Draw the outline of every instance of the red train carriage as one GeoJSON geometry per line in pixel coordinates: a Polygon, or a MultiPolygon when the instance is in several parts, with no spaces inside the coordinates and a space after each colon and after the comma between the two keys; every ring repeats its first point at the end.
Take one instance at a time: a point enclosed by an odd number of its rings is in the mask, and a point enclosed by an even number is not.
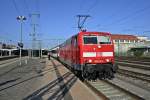
{"type": "Polygon", "coordinates": [[[64,43],[60,45],[59,50],[59,59],[63,62],[70,66],[70,69],[80,74],[84,78],[90,79],[103,78],[112,78],[114,77],[114,73],[118,67],[114,66],[114,47],[113,43],[111,39],[110,33],[102,32],[79,32],[78,34],[73,36],[64,43]]]}

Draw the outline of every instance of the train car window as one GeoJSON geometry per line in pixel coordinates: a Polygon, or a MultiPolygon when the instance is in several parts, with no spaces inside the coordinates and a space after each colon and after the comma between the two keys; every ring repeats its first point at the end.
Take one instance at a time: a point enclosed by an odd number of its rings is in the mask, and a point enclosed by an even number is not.
{"type": "Polygon", "coordinates": [[[111,41],[109,36],[98,36],[98,43],[101,44],[111,44],[111,41]]]}
{"type": "Polygon", "coordinates": [[[85,36],[83,37],[84,43],[85,44],[97,44],[98,43],[97,40],[97,36],[85,36]]]}

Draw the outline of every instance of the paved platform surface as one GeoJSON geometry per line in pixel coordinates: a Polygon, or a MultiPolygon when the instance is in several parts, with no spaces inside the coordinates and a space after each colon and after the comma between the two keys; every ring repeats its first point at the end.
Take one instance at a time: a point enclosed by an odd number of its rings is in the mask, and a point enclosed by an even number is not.
{"type": "Polygon", "coordinates": [[[78,80],[76,76],[73,74],[61,64],[57,61],[53,59],[49,60],[43,59],[28,59],[28,63],[26,65],[25,63],[21,66],[18,65],[18,61],[10,65],[0,68],[0,100],[100,100],[96,95],[78,80]]]}

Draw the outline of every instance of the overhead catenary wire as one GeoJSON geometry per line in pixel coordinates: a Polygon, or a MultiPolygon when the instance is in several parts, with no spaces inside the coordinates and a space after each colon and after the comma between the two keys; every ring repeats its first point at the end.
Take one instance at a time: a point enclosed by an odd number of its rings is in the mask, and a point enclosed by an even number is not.
{"type": "Polygon", "coordinates": [[[86,13],[88,13],[93,9],[95,8],[98,3],[99,5],[98,1],[99,3],[99,0],[95,0],[95,2],[87,9],[86,13]]]}
{"type": "Polygon", "coordinates": [[[144,11],[149,9],[150,7],[150,5],[146,7],[141,9],[137,10],[134,12],[128,15],[123,17],[124,18],[120,18],[120,19],[109,24],[104,25],[104,26],[108,26],[106,27],[111,26],[113,25],[121,22],[131,18],[134,17],[134,16],[139,14],[144,11]]]}
{"type": "Polygon", "coordinates": [[[84,3],[85,5],[85,0],[81,0],[81,2],[80,2],[78,11],[81,11],[83,7],[84,3]]]}
{"type": "Polygon", "coordinates": [[[35,4],[36,12],[40,13],[39,6],[39,1],[41,0],[35,0],[35,4]]]}
{"type": "MultiPolygon", "coordinates": [[[[127,20],[132,18],[142,12],[144,12],[144,11],[149,9],[150,7],[150,6],[149,6],[142,8],[133,12],[134,13],[128,14],[128,15],[121,18],[117,20],[112,22],[113,23],[107,24],[103,24],[105,25],[100,24],[96,24],[98,25],[91,27],[93,28],[97,28],[101,27],[105,28],[113,25],[114,27],[114,24],[117,24],[124,21],[124,22],[127,21],[127,20]]],[[[94,1],[96,2],[92,4],[94,5],[88,8],[90,9],[87,9],[87,12],[89,12],[95,7],[97,6],[95,5],[99,4],[97,2],[99,1],[94,1]]],[[[132,2],[128,4],[130,4],[130,5],[136,2],[132,2]]],[[[112,14],[113,16],[117,14],[118,13],[114,14],[116,13],[112,14]]],[[[108,19],[110,19],[109,17],[108,19]]]]}
{"type": "Polygon", "coordinates": [[[12,0],[12,2],[18,14],[21,15],[21,14],[20,10],[19,10],[15,0],[12,0]]]}
{"type": "Polygon", "coordinates": [[[24,6],[27,12],[30,13],[30,10],[28,4],[26,0],[22,0],[24,1],[24,6]]]}
{"type": "MultiPolygon", "coordinates": [[[[89,9],[88,7],[85,11],[84,10],[85,14],[80,14],[76,16],[79,17],[78,20],[78,27],[74,27],[77,28],[80,30],[82,29],[85,22],[87,18],[92,16],[89,15],[89,14],[92,10],[93,9],[96,7],[99,1],[100,0],[96,0],[92,3],[93,4],[89,6],[89,9]],[[80,17],[80,15],[81,15],[81,16],[80,17]],[[84,16],[84,17],[83,18],[83,16],[84,16]],[[86,17],[85,18],[85,16],[86,16],[86,17]],[[88,16],[88,17],[87,17],[87,16],[88,16]]],[[[86,0],[82,0],[82,1],[79,7],[79,11],[81,11],[86,2],[84,1],[86,0]],[[85,2],[85,3],[84,4],[84,2],[85,2]]]]}
{"type": "MultiPolygon", "coordinates": [[[[32,28],[31,28],[33,32],[29,33],[29,36],[33,37],[32,38],[32,42],[36,40],[38,38],[35,36],[38,36],[37,31],[37,29],[39,29],[39,22],[36,22],[39,20],[40,16],[39,4],[39,0],[32,0],[32,3],[33,4],[35,5],[32,5],[32,6],[32,10],[28,8],[30,7],[31,8],[31,4],[29,7],[29,3],[28,5],[29,2],[27,2],[27,0],[24,0],[25,6],[24,5],[25,9],[28,9],[25,11],[28,11],[29,18],[30,20],[30,24],[32,28]],[[37,27],[38,25],[38,28],[37,27]]],[[[30,0],[29,0],[30,2],[31,2],[30,0]]],[[[32,44],[33,46],[33,43],[32,44]]]]}
{"type": "MultiPolygon", "coordinates": [[[[19,7],[16,1],[14,0],[12,0],[12,3],[14,6],[18,16],[26,15],[27,13],[25,15],[25,11],[24,13],[25,10],[24,11],[23,8],[21,9],[19,9],[19,7]]],[[[29,10],[29,8],[25,0],[22,2],[23,4],[22,8],[23,6],[24,8],[25,9],[28,9],[26,10],[28,13],[29,10]]],[[[28,24],[22,23],[26,26],[28,24]]],[[[25,44],[27,40],[25,40],[24,42],[25,44]]],[[[18,41],[15,41],[15,43],[18,43],[18,41]]],[[[29,29],[24,29],[27,31],[29,29]]],[[[28,27],[23,27],[26,28],[28,27]]],[[[17,17],[17,16],[16,15],[16,17],[17,17]]],[[[28,19],[28,18],[27,17],[27,19],[28,19]]]]}
{"type": "MultiPolygon", "coordinates": [[[[95,8],[99,1],[100,0],[96,0],[91,4],[93,5],[87,6],[90,8],[86,8],[84,11],[85,14],[89,13],[93,8],[95,8]]],[[[85,0],[81,0],[81,2],[79,6],[79,10],[77,11],[82,11],[83,10],[83,6],[87,5],[85,0]]],[[[94,0],[92,0],[92,1],[93,1],[94,0]]]]}
{"type": "MultiPolygon", "coordinates": [[[[126,2],[126,3],[122,2],[123,5],[121,5],[123,8],[126,8],[126,10],[130,10],[132,6],[132,9],[135,9],[133,8],[134,5],[137,5],[135,4],[135,1],[126,2]],[[126,6],[128,4],[128,6],[126,6]],[[134,5],[133,4],[134,4],[134,5]]],[[[117,12],[123,12],[123,9],[118,9],[114,11],[111,15],[106,17],[104,20],[108,21],[113,19],[111,19],[113,17],[119,15],[120,13],[117,12]]],[[[98,24],[95,27],[100,27],[101,26],[101,24],[98,24]]],[[[93,26],[94,27],[94,26],[93,26]]]]}

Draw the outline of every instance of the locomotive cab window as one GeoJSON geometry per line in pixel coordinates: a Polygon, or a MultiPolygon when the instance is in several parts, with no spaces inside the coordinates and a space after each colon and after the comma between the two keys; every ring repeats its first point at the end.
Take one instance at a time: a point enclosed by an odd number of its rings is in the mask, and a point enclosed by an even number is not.
{"type": "Polygon", "coordinates": [[[84,36],[83,38],[84,44],[97,44],[98,43],[97,38],[97,36],[84,36]]]}
{"type": "Polygon", "coordinates": [[[98,43],[101,44],[111,44],[111,41],[109,36],[98,36],[98,43]]]}

